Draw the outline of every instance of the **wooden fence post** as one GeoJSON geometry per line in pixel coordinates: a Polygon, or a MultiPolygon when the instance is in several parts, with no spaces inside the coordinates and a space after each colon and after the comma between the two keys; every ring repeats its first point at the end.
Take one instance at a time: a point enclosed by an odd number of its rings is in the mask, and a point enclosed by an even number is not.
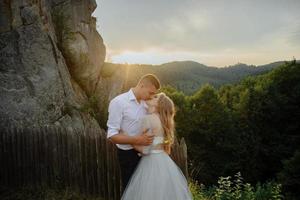
{"type": "MultiPolygon", "coordinates": [[[[117,147],[107,139],[105,131],[96,132],[96,130],[86,129],[82,132],[74,132],[60,126],[30,127],[19,127],[9,126],[0,130],[0,185],[12,187],[30,184],[37,186],[41,184],[51,187],[56,187],[58,183],[63,187],[70,187],[77,191],[85,194],[101,196],[105,199],[119,200],[121,195],[121,186],[120,171],[117,153],[117,147]]],[[[185,176],[188,178],[187,159],[187,148],[183,137],[180,142],[176,139],[172,150],[171,157],[181,169],[185,176]]]]}

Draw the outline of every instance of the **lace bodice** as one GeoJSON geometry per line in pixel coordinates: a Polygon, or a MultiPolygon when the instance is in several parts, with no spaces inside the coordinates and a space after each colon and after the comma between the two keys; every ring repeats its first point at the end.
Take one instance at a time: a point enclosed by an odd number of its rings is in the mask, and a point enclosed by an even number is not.
{"type": "Polygon", "coordinates": [[[142,120],[142,129],[150,129],[151,132],[155,135],[152,144],[143,148],[143,153],[146,154],[155,153],[159,153],[164,152],[162,145],[164,141],[164,133],[161,122],[159,118],[156,114],[147,114],[142,120]]]}
{"type": "Polygon", "coordinates": [[[159,136],[155,136],[152,144],[148,146],[146,146],[143,148],[143,152],[144,154],[159,153],[164,152],[163,148],[162,148],[161,144],[163,144],[164,138],[165,137],[159,136]]]}
{"type": "Polygon", "coordinates": [[[152,146],[159,145],[157,144],[162,144],[164,140],[164,137],[160,136],[155,136],[153,141],[152,146]]]}

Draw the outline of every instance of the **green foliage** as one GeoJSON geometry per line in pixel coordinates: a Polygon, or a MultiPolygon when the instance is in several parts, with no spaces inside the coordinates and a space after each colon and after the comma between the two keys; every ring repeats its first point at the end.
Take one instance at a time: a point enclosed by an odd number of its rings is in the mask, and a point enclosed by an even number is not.
{"type": "Polygon", "coordinates": [[[207,188],[202,184],[198,184],[198,182],[192,179],[189,183],[189,188],[192,193],[194,200],[280,200],[284,198],[281,194],[281,185],[272,181],[266,183],[262,185],[258,184],[254,187],[249,183],[244,183],[240,172],[235,174],[235,179],[232,181],[231,176],[223,177],[219,177],[217,186],[214,185],[207,188]]]}
{"type": "MultiPolygon", "coordinates": [[[[299,168],[298,158],[292,158],[300,145],[300,126],[299,122],[300,116],[300,64],[293,61],[285,64],[267,73],[253,77],[248,77],[239,83],[232,85],[225,85],[218,89],[210,85],[203,85],[194,95],[188,96],[169,86],[163,90],[176,102],[177,112],[175,117],[177,133],[180,137],[185,137],[188,146],[189,172],[193,178],[207,185],[215,185],[218,178],[239,171],[244,174],[244,179],[251,184],[259,182],[266,182],[275,177],[277,173],[281,172],[280,179],[284,192],[290,192],[290,199],[299,192],[291,185],[300,186],[293,176],[299,168]],[[289,162],[282,162],[288,158],[292,159],[289,162]]],[[[258,198],[259,185],[255,190],[249,186],[245,185],[245,189],[249,190],[247,199],[251,199],[251,189],[258,198]]],[[[228,181],[224,178],[225,186],[231,188],[228,181]]],[[[263,187],[273,187],[271,184],[263,187]]]]}
{"type": "Polygon", "coordinates": [[[300,189],[300,150],[297,150],[291,158],[283,161],[283,169],[282,171],[278,173],[278,178],[281,183],[282,183],[283,187],[283,191],[285,192],[288,199],[295,200],[299,198],[300,194],[299,187],[300,189]]]}
{"type": "Polygon", "coordinates": [[[205,186],[203,184],[199,184],[198,181],[192,180],[190,180],[188,184],[189,184],[189,188],[193,196],[193,199],[196,200],[208,200],[207,196],[206,198],[204,193],[205,189],[205,186]]]}

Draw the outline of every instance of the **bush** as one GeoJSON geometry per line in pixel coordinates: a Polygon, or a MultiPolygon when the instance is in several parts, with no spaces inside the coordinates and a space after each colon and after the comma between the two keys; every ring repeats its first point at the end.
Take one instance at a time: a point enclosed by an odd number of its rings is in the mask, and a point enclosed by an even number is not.
{"type": "Polygon", "coordinates": [[[251,184],[247,183],[243,183],[243,179],[239,171],[235,176],[235,180],[231,180],[231,176],[223,177],[218,178],[218,186],[212,186],[207,188],[202,184],[198,184],[198,182],[193,180],[189,181],[189,187],[192,193],[195,200],[280,200],[284,198],[281,194],[281,185],[273,181],[266,182],[265,184],[258,183],[254,188],[251,184]]]}

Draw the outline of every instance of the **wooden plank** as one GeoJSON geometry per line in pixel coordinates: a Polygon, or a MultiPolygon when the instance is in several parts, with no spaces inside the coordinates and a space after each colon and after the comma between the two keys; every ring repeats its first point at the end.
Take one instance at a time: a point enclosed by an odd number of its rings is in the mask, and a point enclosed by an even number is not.
{"type": "Polygon", "coordinates": [[[86,137],[87,136],[83,135],[81,137],[81,156],[82,172],[82,188],[84,189],[83,191],[86,195],[87,191],[87,187],[88,183],[87,183],[86,166],[86,137]]]}
{"type": "Polygon", "coordinates": [[[46,152],[47,150],[48,154],[46,161],[46,163],[48,170],[47,168],[48,175],[47,173],[48,179],[47,184],[49,187],[53,187],[54,180],[53,165],[53,138],[55,137],[54,133],[55,131],[53,126],[50,126],[46,128],[46,139],[48,144],[47,147],[46,152]]]}
{"type": "Polygon", "coordinates": [[[21,127],[19,128],[17,128],[16,135],[16,141],[15,145],[16,151],[16,169],[18,174],[18,178],[17,179],[18,185],[22,186],[23,184],[22,174],[23,174],[22,170],[21,153],[20,144],[21,134],[23,134],[23,128],[21,127]]]}
{"type": "Polygon", "coordinates": [[[5,163],[4,156],[4,141],[3,137],[5,133],[6,129],[7,128],[1,127],[0,132],[0,161],[1,165],[0,166],[0,184],[3,185],[4,183],[4,167],[5,163]]]}
{"type": "Polygon", "coordinates": [[[17,182],[16,179],[17,174],[15,173],[17,172],[16,165],[16,156],[15,141],[15,137],[16,127],[12,127],[10,134],[10,140],[11,148],[10,146],[11,153],[10,151],[11,155],[11,161],[10,166],[11,172],[12,172],[10,177],[11,185],[11,186],[15,187],[17,182]]]}
{"type": "Polygon", "coordinates": [[[78,149],[79,153],[78,151],[79,159],[79,167],[78,167],[80,171],[78,172],[79,174],[79,185],[78,183],[80,191],[82,194],[83,192],[83,183],[84,179],[83,172],[83,165],[82,150],[82,139],[83,135],[81,132],[80,135],[78,137],[78,149]]]}
{"type": "Polygon", "coordinates": [[[41,150],[40,155],[41,163],[40,161],[41,169],[41,185],[45,186],[47,182],[47,169],[46,160],[48,156],[47,153],[46,148],[47,150],[47,140],[45,136],[46,133],[45,126],[44,126],[40,128],[40,141],[41,147],[40,145],[41,150]]]}
{"type": "Polygon", "coordinates": [[[66,128],[64,127],[61,129],[63,130],[62,134],[63,144],[63,171],[64,177],[63,179],[65,183],[65,186],[69,186],[70,185],[69,182],[69,167],[68,148],[69,144],[68,139],[68,133],[66,128]]]}
{"type": "Polygon", "coordinates": [[[22,184],[25,185],[27,180],[25,179],[25,175],[26,171],[24,163],[25,161],[25,154],[24,147],[25,149],[24,139],[26,131],[26,128],[24,128],[22,133],[20,135],[20,160],[21,174],[22,184]]]}
{"type": "Polygon", "coordinates": [[[117,192],[118,196],[117,194],[117,199],[120,199],[121,197],[121,180],[120,167],[118,157],[117,151],[117,147],[115,145],[115,153],[116,157],[115,161],[116,159],[117,171],[117,182],[116,186],[117,188],[117,192]]]}
{"type": "Polygon", "coordinates": [[[72,188],[74,188],[77,192],[76,183],[76,175],[77,161],[76,148],[75,150],[76,146],[76,134],[75,136],[76,132],[74,130],[70,136],[70,150],[69,148],[71,162],[70,165],[71,168],[70,169],[71,175],[70,173],[71,179],[71,184],[72,188]]]}
{"type": "Polygon", "coordinates": [[[100,196],[102,195],[101,188],[102,184],[101,186],[101,175],[99,159],[99,137],[97,134],[95,137],[95,142],[96,158],[95,156],[97,168],[96,169],[97,175],[96,177],[97,181],[97,185],[96,190],[98,195],[100,196]]]}
{"type": "Polygon", "coordinates": [[[3,160],[4,160],[2,168],[3,168],[3,178],[4,176],[3,183],[4,185],[8,185],[9,178],[8,165],[8,136],[7,136],[9,132],[10,127],[7,127],[7,128],[4,133],[3,131],[2,137],[3,139],[3,160]]]}
{"type": "Polygon", "coordinates": [[[24,160],[30,159],[31,163],[31,167],[29,166],[29,162],[25,161],[26,165],[25,166],[24,177],[27,183],[28,182],[33,183],[38,186],[40,178],[39,159],[39,139],[38,137],[39,133],[38,128],[29,127],[26,129],[26,133],[24,135],[25,139],[24,144],[26,147],[26,149],[30,148],[30,150],[26,152],[26,154],[24,158],[24,160]],[[27,142],[30,137],[30,143],[27,143],[27,142]],[[28,176],[29,174],[30,179],[29,181],[28,176]],[[28,172],[28,169],[32,171],[28,172]]]}
{"type": "Polygon", "coordinates": [[[22,166],[23,170],[21,171],[23,172],[22,177],[24,181],[24,184],[27,184],[29,182],[27,177],[28,173],[27,168],[28,159],[27,152],[28,152],[27,147],[28,149],[27,144],[28,146],[27,141],[28,128],[27,128],[25,129],[24,129],[22,134],[21,137],[21,144],[22,142],[21,150],[21,154],[22,160],[21,158],[22,166]]]}
{"type": "Polygon", "coordinates": [[[108,180],[107,176],[109,176],[108,171],[108,166],[107,162],[108,164],[107,153],[107,140],[105,138],[101,138],[102,146],[103,147],[102,150],[102,160],[103,164],[102,166],[103,172],[102,170],[103,176],[103,181],[105,186],[104,193],[104,197],[105,199],[109,199],[109,191],[108,180]]]}
{"type": "Polygon", "coordinates": [[[188,173],[188,169],[187,156],[187,146],[185,142],[184,138],[182,138],[182,142],[181,140],[183,154],[184,158],[183,156],[184,162],[184,172],[187,179],[189,179],[188,173]]]}
{"type": "MultiPolygon", "coordinates": [[[[93,149],[92,143],[92,139],[91,132],[89,132],[88,136],[87,137],[87,144],[88,142],[87,151],[87,167],[88,171],[87,169],[88,182],[89,194],[93,194],[94,193],[93,188],[94,190],[93,185],[93,174],[92,157],[92,147],[93,149]]],[[[88,130],[90,131],[91,131],[92,130],[88,130]]]]}
{"type": "Polygon", "coordinates": [[[47,138],[48,130],[47,126],[43,126],[42,128],[41,126],[42,138],[42,143],[43,155],[45,156],[42,156],[42,168],[43,166],[42,175],[43,180],[42,182],[44,186],[48,186],[49,178],[49,166],[48,162],[49,156],[49,149],[48,151],[49,142],[47,138]]]}
{"type": "Polygon", "coordinates": [[[87,173],[88,171],[89,185],[89,194],[93,194],[93,180],[92,173],[93,175],[92,170],[93,172],[92,163],[92,147],[91,145],[92,137],[89,132],[87,137],[88,141],[87,139],[88,144],[87,157],[88,168],[87,173]]]}
{"type": "Polygon", "coordinates": [[[97,154],[98,166],[98,176],[99,186],[101,197],[105,197],[105,190],[104,173],[104,168],[103,166],[104,160],[102,155],[103,151],[102,139],[101,135],[98,135],[97,142],[97,154]]]}
{"type": "Polygon", "coordinates": [[[8,149],[7,153],[9,154],[7,154],[8,158],[7,156],[8,166],[8,174],[9,178],[8,181],[8,185],[11,186],[13,185],[12,178],[14,172],[13,171],[12,164],[13,166],[12,153],[12,145],[13,147],[12,141],[12,137],[13,127],[11,127],[9,131],[7,137],[8,135],[7,140],[7,151],[8,149]]]}
{"type": "Polygon", "coordinates": [[[116,147],[114,144],[112,147],[113,152],[112,150],[112,153],[114,170],[113,183],[115,183],[114,186],[114,198],[116,199],[120,199],[120,183],[119,185],[120,178],[118,174],[119,174],[118,162],[117,155],[116,147]]]}
{"type": "Polygon", "coordinates": [[[95,137],[95,131],[93,128],[91,131],[91,162],[92,172],[91,170],[92,181],[93,193],[94,195],[97,194],[97,185],[98,185],[97,181],[96,177],[97,179],[97,170],[96,159],[96,155],[95,150],[96,152],[95,137]]]}
{"type": "Polygon", "coordinates": [[[111,151],[111,144],[109,143],[107,143],[107,152],[106,150],[108,162],[107,163],[107,178],[108,184],[107,182],[108,188],[108,192],[109,192],[108,194],[109,198],[112,198],[113,194],[113,190],[112,175],[113,177],[112,168],[112,164],[113,160],[112,162],[111,151]]]}
{"type": "Polygon", "coordinates": [[[55,126],[55,131],[56,135],[55,140],[53,144],[55,145],[54,157],[55,165],[54,164],[55,169],[54,171],[55,173],[56,185],[59,184],[61,184],[61,160],[60,143],[60,128],[58,125],[56,128],[55,126]]]}
{"type": "Polygon", "coordinates": [[[87,184],[88,194],[92,194],[93,193],[92,178],[91,174],[92,169],[91,162],[91,137],[88,132],[88,134],[86,136],[86,163],[87,169],[86,167],[87,171],[86,169],[87,184]]]}
{"type": "Polygon", "coordinates": [[[103,137],[99,136],[98,141],[99,145],[98,152],[99,168],[100,173],[99,176],[100,177],[99,180],[101,191],[101,196],[105,198],[105,189],[106,187],[104,179],[105,179],[104,166],[104,162],[103,149],[102,138],[103,137]]]}
{"type": "Polygon", "coordinates": [[[18,132],[20,128],[15,127],[14,130],[14,139],[13,143],[14,147],[13,146],[14,152],[14,180],[14,184],[15,186],[19,186],[20,184],[20,172],[18,164],[19,164],[18,157],[18,132]]]}
{"type": "Polygon", "coordinates": [[[68,141],[67,149],[67,153],[68,169],[68,183],[69,187],[72,187],[72,176],[73,172],[72,165],[73,160],[72,157],[72,132],[71,130],[67,130],[67,143],[68,141]]]}
{"type": "Polygon", "coordinates": [[[85,145],[86,143],[85,150],[86,148],[85,153],[86,170],[86,180],[87,194],[91,194],[91,189],[92,189],[91,185],[90,168],[90,145],[88,131],[85,137],[85,145]]]}
{"type": "Polygon", "coordinates": [[[62,187],[65,186],[64,179],[64,173],[63,156],[63,131],[61,127],[58,127],[58,147],[57,145],[58,153],[58,166],[59,166],[58,170],[59,178],[58,176],[61,185],[62,187]]]}
{"type": "MultiPolygon", "coordinates": [[[[34,130],[30,132],[33,134],[34,134],[37,142],[38,143],[34,145],[37,145],[36,158],[31,160],[36,160],[36,163],[35,163],[38,174],[37,172],[37,182],[34,183],[39,184],[35,186],[41,185],[40,184],[42,183],[42,175],[43,177],[42,170],[42,157],[44,156],[42,152],[43,151],[42,148],[42,132],[39,127],[37,127],[33,129],[34,130]]],[[[29,167],[30,169],[30,164],[29,167]]]]}
{"type": "Polygon", "coordinates": [[[81,134],[80,132],[76,132],[75,136],[74,147],[74,151],[76,164],[75,171],[75,187],[76,187],[78,192],[80,192],[80,184],[79,184],[82,179],[81,176],[81,166],[80,155],[81,157],[80,152],[80,134],[81,134]]]}
{"type": "Polygon", "coordinates": [[[52,149],[53,155],[53,168],[54,180],[54,184],[56,187],[59,182],[60,178],[60,173],[59,156],[59,136],[60,132],[59,131],[59,127],[57,126],[54,127],[53,144],[53,151],[52,149]]]}
{"type": "Polygon", "coordinates": [[[74,161],[73,154],[73,133],[74,132],[70,131],[68,133],[68,153],[69,169],[68,171],[69,175],[69,185],[72,189],[73,187],[73,183],[74,173],[74,169],[73,165],[74,161]]]}

